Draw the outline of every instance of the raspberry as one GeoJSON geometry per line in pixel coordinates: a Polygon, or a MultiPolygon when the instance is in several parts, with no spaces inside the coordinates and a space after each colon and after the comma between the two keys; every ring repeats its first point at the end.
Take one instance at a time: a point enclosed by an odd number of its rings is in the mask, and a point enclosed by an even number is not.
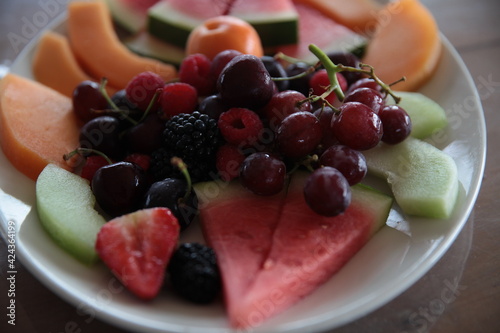
{"type": "Polygon", "coordinates": [[[127,99],[133,104],[137,106],[140,110],[145,111],[150,103],[154,95],[158,89],[162,88],[166,84],[163,80],[158,74],[151,72],[144,72],[139,74],[130,80],[125,89],[127,99]]]}
{"type": "Polygon", "coordinates": [[[245,159],[245,156],[240,149],[236,146],[227,143],[222,146],[218,149],[216,156],[216,166],[219,173],[221,179],[225,181],[229,181],[237,177],[238,177],[241,165],[245,159]]]}
{"type": "Polygon", "coordinates": [[[181,64],[179,71],[179,78],[180,82],[189,84],[196,88],[197,91],[200,96],[207,96],[216,91],[215,82],[215,78],[210,75],[211,62],[209,58],[202,54],[193,54],[186,57],[181,64]]]}
{"type": "MultiPolygon", "coordinates": [[[[309,85],[312,90],[314,95],[320,95],[324,93],[327,89],[330,84],[326,69],[320,69],[312,76],[309,82],[309,85]]],[[[337,72],[336,76],[342,91],[346,91],[348,87],[347,81],[343,75],[337,72]]],[[[336,100],[336,96],[334,92],[333,92],[327,96],[326,99],[329,103],[333,104],[336,100]]]]}
{"type": "Polygon", "coordinates": [[[107,160],[102,156],[98,155],[91,155],[86,158],[86,161],[81,171],[81,177],[91,181],[96,171],[100,168],[104,166],[109,164],[107,160]]]}
{"type": "Polygon", "coordinates": [[[145,154],[134,153],[129,155],[123,160],[125,161],[137,164],[139,166],[146,172],[149,168],[151,163],[151,158],[150,156],[145,154]]]}
{"type": "Polygon", "coordinates": [[[258,115],[254,112],[245,108],[232,108],[221,114],[218,121],[218,126],[224,139],[229,143],[243,147],[247,147],[256,142],[263,129],[263,124],[258,115]]]}
{"type": "Polygon", "coordinates": [[[193,112],[196,108],[198,103],[198,95],[196,89],[192,86],[186,83],[180,82],[170,83],[165,85],[162,93],[160,97],[160,105],[163,110],[164,114],[169,118],[182,113],[189,114],[193,112]]]}

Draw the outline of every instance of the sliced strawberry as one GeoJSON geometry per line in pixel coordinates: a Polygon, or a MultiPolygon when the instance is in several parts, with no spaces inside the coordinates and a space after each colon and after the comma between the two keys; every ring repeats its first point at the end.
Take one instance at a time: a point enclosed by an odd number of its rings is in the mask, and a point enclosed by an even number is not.
{"type": "Polygon", "coordinates": [[[140,298],[146,300],[154,298],[159,292],[164,280],[165,269],[176,246],[179,235],[179,225],[177,220],[168,208],[151,208],[141,210],[115,218],[104,225],[97,234],[96,250],[101,259],[126,288],[140,298]]]}

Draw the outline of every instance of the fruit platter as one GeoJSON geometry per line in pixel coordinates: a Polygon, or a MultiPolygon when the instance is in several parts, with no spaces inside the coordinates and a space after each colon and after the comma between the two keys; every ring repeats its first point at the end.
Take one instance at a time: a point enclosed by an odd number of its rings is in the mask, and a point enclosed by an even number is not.
{"type": "Polygon", "coordinates": [[[16,253],[22,262],[46,287],[75,306],[79,314],[93,316],[128,330],[147,332],[286,332],[325,331],[353,321],[388,303],[421,278],[447,251],[469,218],[481,185],[485,161],[486,137],[483,111],[472,79],[454,48],[439,32],[431,15],[418,0],[400,0],[384,5],[368,1],[352,1],[354,11],[327,5],[328,1],[310,0],[254,2],[229,1],[192,8],[189,0],[144,1],[145,8],[134,8],[131,1],[71,1],[69,8],[24,49],[0,83],[0,225],[4,234],[15,224],[16,253]],[[400,52],[404,45],[416,47],[412,52],[400,52]]]}

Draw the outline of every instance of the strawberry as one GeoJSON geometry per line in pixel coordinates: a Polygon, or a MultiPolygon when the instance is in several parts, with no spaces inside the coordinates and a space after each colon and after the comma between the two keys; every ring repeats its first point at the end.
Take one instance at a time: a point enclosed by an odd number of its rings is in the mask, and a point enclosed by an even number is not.
{"type": "Polygon", "coordinates": [[[177,220],[168,208],[151,208],[141,210],[112,219],[101,228],[98,234],[95,247],[98,254],[105,264],[124,285],[130,291],[141,299],[149,300],[155,297],[159,292],[164,280],[165,269],[176,246],[178,240],[180,227],[177,220]]]}

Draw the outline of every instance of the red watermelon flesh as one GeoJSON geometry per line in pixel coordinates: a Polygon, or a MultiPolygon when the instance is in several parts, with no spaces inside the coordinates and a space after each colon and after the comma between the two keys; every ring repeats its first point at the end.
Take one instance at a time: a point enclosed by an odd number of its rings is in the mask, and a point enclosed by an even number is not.
{"type": "Polygon", "coordinates": [[[299,3],[295,3],[295,8],[299,16],[299,32],[298,43],[278,47],[275,51],[282,52],[287,55],[295,58],[314,63],[318,59],[308,50],[309,44],[314,44],[327,53],[337,51],[351,51],[366,42],[366,39],[344,26],[336,22],[319,11],[307,5],[299,3]]]}
{"type": "MultiPolygon", "coordinates": [[[[206,208],[201,209],[201,219],[207,239],[217,253],[223,278],[227,311],[232,327],[245,328],[258,326],[268,318],[282,312],[313,291],[326,281],[357,253],[370,238],[386,221],[392,202],[390,197],[360,185],[353,187],[353,201],[348,209],[343,215],[336,217],[323,217],[315,213],[308,207],[303,198],[303,185],[307,174],[294,174],[285,199],[276,198],[271,200],[246,193],[243,202],[231,195],[225,198],[223,205],[211,202],[207,207],[218,206],[218,210],[205,214],[206,208]],[[235,227],[244,221],[244,229],[246,234],[262,236],[250,240],[236,236],[241,227],[235,227]],[[263,206],[268,213],[251,216],[254,211],[259,211],[263,206]],[[262,253],[254,250],[258,248],[268,249],[262,253]],[[259,206],[254,206],[254,202],[260,202],[259,206]],[[243,209],[240,204],[248,208],[243,209]],[[274,227],[274,231],[267,230],[274,227]]],[[[238,188],[239,184],[233,183],[232,187],[238,188]]]]}
{"type": "Polygon", "coordinates": [[[207,193],[213,193],[209,187],[212,183],[205,183],[196,187],[197,194],[200,200],[200,218],[203,222],[202,226],[206,241],[216,252],[222,277],[225,282],[224,287],[225,302],[228,308],[236,307],[261,267],[270,250],[272,236],[277,223],[284,195],[280,194],[270,197],[256,196],[244,188],[237,182],[232,182],[211,198],[207,193]]]}
{"type": "Polygon", "coordinates": [[[209,1],[191,0],[162,0],[169,2],[172,7],[179,12],[189,14],[189,17],[198,19],[203,20],[217,16],[224,15],[226,14],[230,5],[233,0],[213,0],[209,1]]]}

